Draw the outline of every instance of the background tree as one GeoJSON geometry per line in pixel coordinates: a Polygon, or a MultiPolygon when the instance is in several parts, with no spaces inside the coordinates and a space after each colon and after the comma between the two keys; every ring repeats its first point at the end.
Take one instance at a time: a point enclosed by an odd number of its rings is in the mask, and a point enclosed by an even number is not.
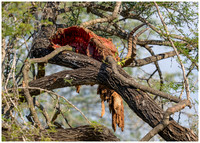
{"type": "MultiPolygon", "coordinates": [[[[58,140],[61,127],[67,128],[76,127],[89,124],[95,129],[101,124],[111,129],[111,118],[107,107],[104,117],[100,119],[101,108],[99,95],[96,94],[97,86],[83,86],[78,96],[73,86],[81,83],[86,84],[90,83],[106,85],[120,94],[125,102],[125,129],[122,133],[118,128],[115,135],[122,140],[139,140],[144,136],[143,140],[148,140],[157,133],[160,134],[150,140],[197,140],[198,128],[198,114],[197,112],[198,100],[197,96],[198,74],[198,5],[194,2],[162,2],[158,3],[150,2],[122,2],[116,16],[112,17],[116,6],[116,2],[85,2],[81,3],[77,2],[69,3],[65,2],[55,3],[34,2],[30,3],[2,2],[2,114],[3,140],[58,140]],[[125,66],[126,73],[109,58],[107,58],[108,70],[101,70],[102,63],[88,57],[73,52],[69,52],[72,56],[78,56],[79,58],[72,61],[65,53],[60,54],[49,61],[45,69],[47,76],[40,79],[36,79],[37,72],[37,63],[31,63],[30,70],[27,76],[25,77],[22,72],[30,60],[27,60],[37,54],[42,57],[50,53],[46,48],[49,44],[49,37],[53,35],[58,28],[69,27],[75,25],[81,25],[86,27],[102,37],[111,38],[118,50],[121,60],[118,64],[125,66]],[[58,81],[54,81],[52,77],[56,77],[63,80],[62,76],[66,74],[77,77],[78,74],[81,79],[73,80],[65,79],[65,83],[58,81]],[[29,106],[20,97],[25,95],[26,91],[32,95],[39,95],[30,99],[29,106]],[[142,24],[146,25],[136,31],[132,32],[133,29],[142,24]],[[27,82],[26,77],[30,78],[29,83],[30,88],[25,88],[27,82]],[[77,68],[77,64],[80,67],[76,70],[70,70],[66,67],[77,68]],[[190,109],[186,108],[180,111],[180,108],[184,107],[190,105],[190,109]],[[140,36],[139,36],[145,28],[150,28],[140,36]],[[89,67],[87,61],[92,61],[93,65],[89,67]],[[49,129],[40,133],[41,129],[48,127],[49,129]],[[152,134],[145,136],[153,127],[152,134]],[[175,119],[170,118],[170,122],[168,126],[169,114],[175,119]],[[55,139],[54,131],[58,132],[55,139]],[[39,50],[33,48],[39,46],[39,50]],[[94,75],[88,78],[88,74],[94,75]],[[41,90],[38,94],[38,86],[41,90]],[[61,61],[63,58],[68,60],[61,61]]],[[[112,135],[104,134],[110,139],[117,140],[112,135]]],[[[80,128],[81,132],[84,128],[87,132],[91,131],[85,127],[80,128]]],[[[102,133],[101,129],[98,133],[102,133]]]]}

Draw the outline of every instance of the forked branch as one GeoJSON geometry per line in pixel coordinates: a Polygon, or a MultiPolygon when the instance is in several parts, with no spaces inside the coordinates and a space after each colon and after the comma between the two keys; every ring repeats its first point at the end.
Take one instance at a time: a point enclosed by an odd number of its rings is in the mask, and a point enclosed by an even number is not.
{"type": "Polygon", "coordinates": [[[138,26],[131,31],[129,35],[128,42],[128,52],[125,58],[125,63],[121,66],[124,67],[125,67],[131,64],[131,61],[132,63],[135,59],[136,55],[136,47],[138,39],[139,36],[147,30],[150,28],[147,28],[141,31],[134,36],[133,35],[138,29],[145,25],[146,24],[142,24],[138,26]]]}
{"type": "Polygon", "coordinates": [[[128,52],[125,58],[127,59],[128,58],[133,57],[133,59],[136,55],[136,45],[137,39],[139,36],[139,32],[137,35],[133,36],[134,33],[140,28],[146,24],[142,24],[138,26],[133,29],[130,33],[128,39],[128,52]]]}
{"type": "Polygon", "coordinates": [[[156,2],[154,2],[156,8],[161,21],[163,25],[167,35],[167,38],[171,44],[177,56],[179,62],[181,66],[183,73],[184,82],[185,86],[186,96],[187,94],[187,99],[190,100],[190,97],[189,84],[188,78],[186,77],[185,70],[184,66],[181,59],[179,55],[179,53],[176,47],[175,46],[173,41],[171,40],[167,26],[165,23],[161,14],[158,6],[156,2]]]}
{"type": "Polygon", "coordinates": [[[182,101],[175,105],[175,106],[168,108],[164,114],[163,120],[162,120],[160,124],[159,124],[151,130],[148,134],[143,137],[140,141],[148,141],[154,136],[164,129],[170,122],[170,115],[174,114],[174,113],[179,111],[183,109],[187,106],[191,108],[191,104],[189,100],[182,100],[182,101]]]}
{"type": "Polygon", "coordinates": [[[28,87],[29,78],[28,74],[30,66],[30,64],[36,62],[38,63],[49,62],[47,61],[56,55],[60,52],[66,50],[72,50],[72,48],[68,46],[67,46],[57,49],[48,55],[42,58],[32,59],[26,61],[25,64],[24,68],[23,69],[23,74],[24,82],[23,80],[24,94],[28,104],[28,106],[30,110],[31,114],[33,117],[35,124],[35,126],[40,128],[42,130],[44,129],[41,124],[41,122],[40,122],[35,109],[33,101],[33,97],[30,95],[28,87]]]}
{"type": "Polygon", "coordinates": [[[120,8],[121,2],[116,2],[116,4],[113,12],[112,15],[105,18],[101,18],[89,21],[85,22],[80,25],[83,27],[89,27],[87,26],[93,25],[97,23],[111,22],[112,21],[117,18],[118,13],[120,8]]]}
{"type": "Polygon", "coordinates": [[[181,100],[177,98],[177,97],[169,95],[169,94],[163,92],[149,87],[138,83],[132,78],[130,80],[130,78],[128,79],[119,73],[116,62],[114,60],[111,56],[108,56],[106,59],[107,62],[111,64],[112,68],[113,71],[115,75],[119,77],[121,80],[134,87],[141,90],[151,93],[155,95],[157,95],[164,98],[169,99],[171,101],[173,101],[177,103],[181,100]]]}

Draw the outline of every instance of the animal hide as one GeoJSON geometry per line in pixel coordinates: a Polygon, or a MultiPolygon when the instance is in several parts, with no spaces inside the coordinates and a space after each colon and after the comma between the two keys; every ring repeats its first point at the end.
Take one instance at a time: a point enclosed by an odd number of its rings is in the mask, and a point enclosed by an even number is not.
{"type": "MultiPolygon", "coordinates": [[[[50,39],[50,44],[49,48],[54,49],[67,45],[68,45],[74,48],[75,52],[86,55],[95,59],[99,61],[105,60],[105,58],[109,55],[113,57],[116,61],[119,61],[118,52],[115,46],[111,40],[98,36],[88,29],[82,27],[76,26],[71,26],[73,27],[58,29],[58,30],[50,39]]],[[[113,90],[109,89],[102,85],[99,85],[97,93],[100,94],[102,108],[101,115],[102,118],[105,112],[105,107],[104,102],[107,101],[109,105],[109,109],[112,114],[112,126],[114,131],[116,131],[116,124],[120,127],[123,132],[124,128],[124,112],[123,101],[120,95],[113,90]]],[[[81,86],[77,86],[77,92],[79,92],[81,86]]]]}

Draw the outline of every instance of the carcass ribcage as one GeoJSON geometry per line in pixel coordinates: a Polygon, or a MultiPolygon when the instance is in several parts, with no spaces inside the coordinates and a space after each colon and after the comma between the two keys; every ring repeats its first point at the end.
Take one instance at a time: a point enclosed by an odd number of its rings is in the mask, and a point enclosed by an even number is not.
{"type": "MultiPolygon", "coordinates": [[[[98,36],[91,31],[85,28],[77,26],[72,26],[72,27],[60,29],[52,36],[50,40],[51,44],[49,47],[54,49],[67,45],[74,47],[76,52],[82,54],[86,55],[95,59],[99,61],[101,61],[106,58],[107,55],[113,56],[113,58],[117,61],[119,61],[118,53],[117,50],[111,40],[98,36]]],[[[105,111],[104,101],[107,101],[109,104],[109,109],[112,114],[112,126],[115,132],[116,128],[116,124],[117,125],[121,128],[122,132],[124,128],[124,112],[123,101],[120,95],[113,90],[111,90],[102,85],[99,85],[98,90],[99,95],[100,93],[102,108],[101,117],[104,115],[105,111]]],[[[81,87],[76,87],[79,88],[81,87]]]]}

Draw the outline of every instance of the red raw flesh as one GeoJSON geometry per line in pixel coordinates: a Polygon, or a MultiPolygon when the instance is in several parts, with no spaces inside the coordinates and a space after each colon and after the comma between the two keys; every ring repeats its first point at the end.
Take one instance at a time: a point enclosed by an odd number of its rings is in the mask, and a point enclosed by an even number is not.
{"type": "Polygon", "coordinates": [[[103,59],[103,55],[100,55],[97,48],[98,48],[90,39],[92,38],[100,40],[102,45],[105,47],[109,48],[109,50],[114,54],[111,56],[115,56],[115,53],[117,53],[117,50],[112,42],[105,38],[98,36],[91,31],[87,29],[81,27],[75,26],[73,26],[71,27],[58,30],[56,34],[52,36],[51,40],[50,38],[51,45],[54,49],[58,48],[62,46],[68,45],[76,48],[75,52],[82,54],[92,57],[100,61],[103,59]]]}

